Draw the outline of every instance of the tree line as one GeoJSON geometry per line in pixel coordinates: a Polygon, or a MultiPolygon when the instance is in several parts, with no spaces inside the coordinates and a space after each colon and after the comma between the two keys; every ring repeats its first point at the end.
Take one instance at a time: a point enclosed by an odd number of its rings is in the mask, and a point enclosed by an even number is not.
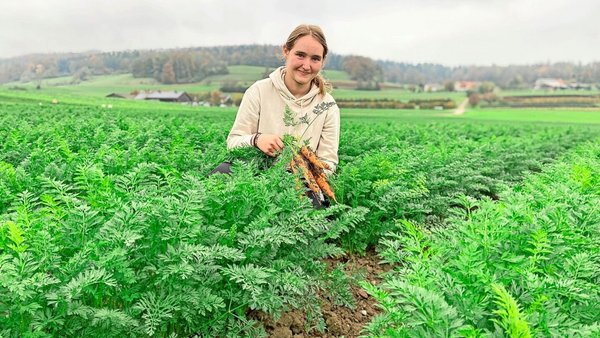
{"type": "MultiPolygon", "coordinates": [[[[237,46],[203,47],[179,49],[157,50],[141,50],[110,52],[98,52],[35,54],[0,60],[0,83],[19,81],[23,82],[36,81],[40,84],[42,79],[64,76],[72,76],[71,82],[85,81],[89,76],[130,73],[135,77],[151,77],[164,84],[197,82],[216,74],[226,74],[228,65],[249,65],[274,68],[283,64],[280,47],[273,45],[241,45],[237,46]]],[[[374,60],[365,56],[331,54],[327,56],[326,69],[343,70],[364,89],[376,89],[380,82],[407,84],[446,83],[444,82],[463,80],[492,82],[503,88],[515,88],[528,87],[539,78],[558,78],[585,83],[600,83],[600,62],[584,64],[567,62],[501,66],[464,66],[450,67],[439,64],[426,63],[418,64],[390,61],[374,60]]]]}
{"type": "Polygon", "coordinates": [[[440,83],[464,80],[484,82],[492,82],[503,88],[521,88],[530,87],[538,78],[559,78],[569,81],[584,83],[600,83],[600,61],[586,64],[565,62],[532,64],[528,65],[516,65],[500,66],[496,65],[484,66],[466,66],[448,67],[437,64],[411,64],[388,61],[378,61],[388,82],[399,83],[421,84],[432,83],[440,83]]]}

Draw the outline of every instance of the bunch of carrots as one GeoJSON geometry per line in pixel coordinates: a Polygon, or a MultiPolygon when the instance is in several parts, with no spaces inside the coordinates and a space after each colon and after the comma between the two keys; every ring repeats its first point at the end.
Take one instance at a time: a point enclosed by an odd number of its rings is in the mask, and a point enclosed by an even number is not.
{"type": "Polygon", "coordinates": [[[290,164],[292,172],[295,173],[299,170],[303,177],[307,186],[314,194],[319,195],[319,192],[323,192],[327,197],[337,202],[334,192],[327,180],[327,177],[324,170],[331,170],[328,164],[319,160],[315,153],[306,146],[302,146],[298,154],[295,155],[290,164]]]}

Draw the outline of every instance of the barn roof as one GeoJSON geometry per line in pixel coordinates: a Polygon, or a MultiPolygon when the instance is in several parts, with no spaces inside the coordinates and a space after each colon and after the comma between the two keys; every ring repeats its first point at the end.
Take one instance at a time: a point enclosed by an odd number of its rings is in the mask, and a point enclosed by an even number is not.
{"type": "Polygon", "coordinates": [[[117,93],[113,92],[113,93],[107,95],[106,97],[122,98],[131,99],[135,97],[135,95],[132,95],[128,93],[117,93]]]}
{"type": "Polygon", "coordinates": [[[174,91],[140,91],[133,99],[140,100],[178,100],[183,97],[187,97],[187,98],[191,99],[186,92],[174,91]]]}
{"type": "Polygon", "coordinates": [[[188,95],[184,92],[172,91],[156,91],[158,92],[153,92],[146,95],[145,98],[148,99],[177,99],[184,95],[188,95]]]}

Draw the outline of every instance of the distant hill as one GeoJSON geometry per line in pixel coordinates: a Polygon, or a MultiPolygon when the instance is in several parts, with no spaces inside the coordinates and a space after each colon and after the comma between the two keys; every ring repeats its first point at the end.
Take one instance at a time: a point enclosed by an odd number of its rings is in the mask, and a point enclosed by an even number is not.
{"type": "MultiPolygon", "coordinates": [[[[202,47],[179,49],[144,50],[106,52],[92,51],[77,53],[34,54],[0,60],[0,83],[41,81],[48,78],[70,77],[70,82],[75,83],[86,80],[92,76],[116,74],[131,74],[137,78],[152,78],[163,84],[195,83],[214,76],[227,76],[228,66],[243,65],[273,68],[283,64],[279,45],[240,45],[236,46],[202,47]]],[[[362,56],[331,54],[327,57],[326,70],[347,71],[353,80],[369,82],[386,82],[408,84],[442,83],[456,80],[490,81],[503,88],[517,88],[530,86],[539,78],[557,78],[584,83],[600,83],[600,62],[585,64],[564,63],[500,66],[468,66],[450,67],[439,64],[412,64],[392,61],[372,60],[362,56]]]]}
{"type": "MultiPolygon", "coordinates": [[[[228,93],[242,93],[254,82],[266,77],[274,69],[269,67],[238,65],[227,66],[228,73],[209,76],[198,82],[165,85],[152,78],[136,78],[129,74],[115,74],[91,76],[85,81],[75,84],[71,83],[72,77],[66,76],[46,79],[42,80],[42,87],[46,93],[70,92],[85,96],[104,97],[110,93],[131,94],[137,91],[153,91],[162,90],[187,92],[196,96],[203,95],[208,95],[212,92],[217,91],[228,93]]],[[[355,88],[356,82],[351,80],[347,72],[335,70],[326,70],[323,75],[333,83],[336,88],[355,88]]],[[[36,80],[28,82],[10,82],[5,84],[9,89],[27,91],[35,90],[36,80]]]]}

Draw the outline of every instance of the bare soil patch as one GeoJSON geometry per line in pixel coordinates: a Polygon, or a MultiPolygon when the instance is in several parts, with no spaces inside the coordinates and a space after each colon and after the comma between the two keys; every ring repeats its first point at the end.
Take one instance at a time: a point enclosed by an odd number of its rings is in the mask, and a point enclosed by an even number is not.
{"type": "MultiPolygon", "coordinates": [[[[351,285],[351,289],[356,305],[353,309],[335,304],[333,300],[322,294],[320,298],[322,314],[326,324],[325,332],[319,332],[315,329],[306,332],[306,313],[301,310],[293,310],[282,314],[279,320],[275,321],[271,316],[263,312],[255,311],[250,313],[249,317],[262,323],[269,336],[275,338],[311,338],[320,337],[324,338],[343,337],[357,337],[361,335],[361,330],[374,316],[380,312],[374,299],[363,289],[357,285],[351,285]]],[[[380,277],[382,273],[390,270],[391,266],[379,263],[380,259],[374,250],[370,249],[363,256],[351,254],[335,259],[325,260],[331,270],[340,263],[346,264],[345,273],[350,274],[360,271],[370,283],[377,284],[381,281],[380,277]]]]}

